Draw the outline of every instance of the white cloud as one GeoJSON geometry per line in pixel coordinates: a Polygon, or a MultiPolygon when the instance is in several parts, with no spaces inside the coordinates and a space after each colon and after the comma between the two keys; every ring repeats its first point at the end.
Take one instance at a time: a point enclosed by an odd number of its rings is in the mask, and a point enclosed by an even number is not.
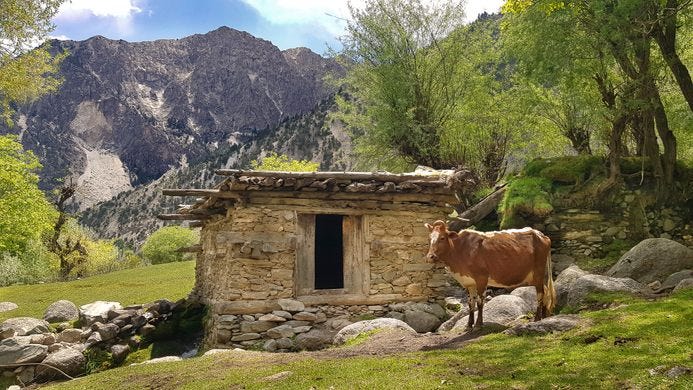
{"type": "Polygon", "coordinates": [[[49,39],[64,40],[70,40],[70,38],[68,36],[64,35],[59,35],[55,36],[53,35],[49,35],[48,37],[49,39]]]}
{"type": "Polygon", "coordinates": [[[505,0],[468,0],[465,9],[466,16],[465,17],[466,21],[470,22],[475,20],[478,16],[480,14],[484,12],[490,13],[494,13],[499,11],[501,7],[505,0]]]}
{"type": "Polygon", "coordinates": [[[91,16],[102,17],[107,17],[125,19],[129,18],[134,14],[142,12],[141,8],[137,6],[135,0],[72,0],[62,4],[55,19],[78,19],[91,16]]]}

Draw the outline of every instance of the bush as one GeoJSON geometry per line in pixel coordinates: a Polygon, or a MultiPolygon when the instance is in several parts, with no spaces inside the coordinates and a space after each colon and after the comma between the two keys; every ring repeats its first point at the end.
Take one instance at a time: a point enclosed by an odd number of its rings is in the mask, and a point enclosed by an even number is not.
{"type": "Polygon", "coordinates": [[[551,183],[548,179],[537,177],[520,177],[513,180],[509,183],[503,199],[499,205],[499,213],[503,216],[501,221],[500,228],[503,229],[521,227],[526,224],[526,218],[543,218],[549,215],[553,211],[553,207],[549,200],[549,193],[551,189],[551,183]]]}
{"type": "Polygon", "coordinates": [[[181,249],[195,244],[199,242],[199,233],[190,229],[177,226],[167,226],[159,229],[155,232],[146,240],[141,249],[144,259],[152,264],[158,264],[182,261],[186,259],[186,254],[179,251],[181,249]]]}
{"type": "Polygon", "coordinates": [[[285,155],[280,155],[274,152],[271,152],[260,161],[254,159],[251,164],[253,169],[257,170],[274,171],[301,172],[312,172],[317,171],[319,167],[319,163],[306,160],[293,160],[285,155]]]}
{"type": "Polygon", "coordinates": [[[38,241],[30,241],[26,246],[22,253],[16,254],[4,253],[0,255],[0,286],[6,286],[16,284],[32,284],[44,281],[49,281],[57,278],[58,274],[57,266],[58,262],[57,256],[51,253],[38,241]]]}

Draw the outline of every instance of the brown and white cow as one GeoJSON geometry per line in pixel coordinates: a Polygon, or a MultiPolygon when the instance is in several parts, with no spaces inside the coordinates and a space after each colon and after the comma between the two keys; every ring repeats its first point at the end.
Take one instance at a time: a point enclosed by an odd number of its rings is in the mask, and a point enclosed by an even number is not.
{"type": "Polygon", "coordinates": [[[555,291],[553,284],[551,266],[551,240],[539,231],[531,228],[493,232],[479,232],[471,230],[463,230],[459,232],[449,231],[445,222],[437,221],[432,224],[424,224],[430,231],[430,246],[427,258],[429,262],[439,262],[445,264],[446,268],[469,293],[469,316],[468,327],[481,327],[483,323],[483,308],[486,286],[509,288],[528,285],[536,287],[538,304],[535,316],[535,322],[551,314],[555,304],[555,291]],[[474,305],[478,308],[478,319],[474,325],[474,305]]]}

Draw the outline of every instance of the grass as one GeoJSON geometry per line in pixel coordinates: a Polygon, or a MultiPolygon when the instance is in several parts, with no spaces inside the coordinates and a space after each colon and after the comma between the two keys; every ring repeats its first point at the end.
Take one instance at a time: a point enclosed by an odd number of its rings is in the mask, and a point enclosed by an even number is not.
{"type": "Polygon", "coordinates": [[[31,317],[42,318],[45,310],[50,304],[60,299],[70,300],[78,306],[98,300],[117,301],[124,305],[147,303],[159,299],[168,299],[174,301],[187,296],[194,284],[194,260],[185,262],[171,263],[118,271],[73,281],[28,285],[19,285],[0,288],[0,301],[8,301],[16,303],[20,308],[11,311],[0,313],[0,321],[13,317],[27,316],[31,317]]]}
{"type": "Polygon", "coordinates": [[[489,389],[605,389],[626,388],[661,389],[688,389],[693,387],[693,379],[690,374],[671,379],[662,373],[653,375],[647,371],[663,365],[665,371],[675,366],[690,366],[692,338],[689,325],[693,322],[693,290],[686,290],[661,300],[624,299],[618,308],[580,314],[592,324],[565,333],[543,336],[511,336],[500,334],[490,335],[456,350],[439,350],[375,357],[369,356],[335,359],[298,358],[294,359],[269,359],[264,355],[222,354],[169,363],[118,368],[55,386],[54,389],[137,389],[146,388],[169,389],[260,389],[271,388],[294,389],[390,389],[484,388],[489,389]],[[293,373],[282,379],[268,381],[266,377],[285,371],[293,373]]]}
{"type": "Polygon", "coordinates": [[[525,217],[546,217],[554,210],[549,200],[549,193],[551,189],[551,182],[545,178],[533,177],[519,177],[510,182],[499,206],[499,214],[503,216],[500,225],[501,229],[526,226],[525,217]]]}

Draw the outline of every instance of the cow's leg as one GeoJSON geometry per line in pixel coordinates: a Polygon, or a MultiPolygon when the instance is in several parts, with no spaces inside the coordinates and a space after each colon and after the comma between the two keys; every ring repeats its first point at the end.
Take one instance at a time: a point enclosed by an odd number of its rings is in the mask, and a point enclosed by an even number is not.
{"type": "Polygon", "coordinates": [[[485,297],[487,282],[486,280],[476,280],[477,288],[478,293],[476,298],[478,311],[475,327],[479,329],[483,326],[483,308],[485,300],[485,297]]]}
{"type": "Polygon", "coordinates": [[[541,287],[536,287],[535,285],[536,290],[537,300],[537,308],[535,314],[534,321],[538,321],[544,318],[545,317],[544,308],[543,297],[544,299],[544,291],[543,286],[541,287]]]}
{"type": "Polygon", "coordinates": [[[473,327],[474,323],[474,315],[477,293],[475,285],[473,288],[467,288],[468,294],[468,304],[469,312],[468,319],[467,328],[470,329],[473,327]]]}

